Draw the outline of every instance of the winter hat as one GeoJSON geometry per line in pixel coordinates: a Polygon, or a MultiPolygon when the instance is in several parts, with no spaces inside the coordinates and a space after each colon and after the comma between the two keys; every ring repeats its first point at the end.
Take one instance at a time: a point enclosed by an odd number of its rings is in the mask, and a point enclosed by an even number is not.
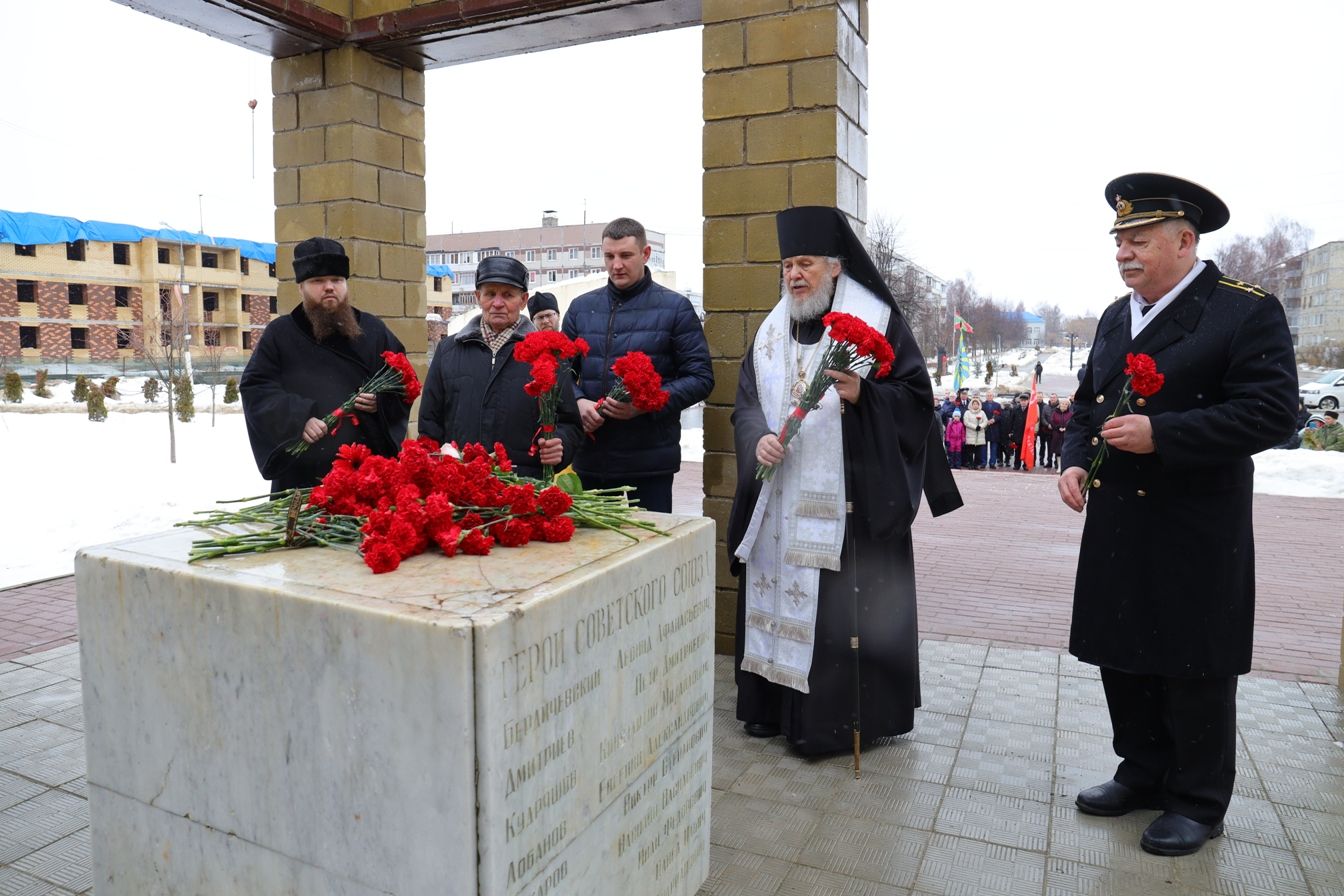
{"type": "Polygon", "coordinates": [[[1327,410],[1323,412],[1325,416],[1333,420],[1339,420],[1339,415],[1338,411],[1334,410],[1327,410]]]}
{"type": "Polygon", "coordinates": [[[960,419],[962,415],[961,410],[954,410],[951,416],[955,419],[960,419]]]}
{"type": "Polygon", "coordinates": [[[553,311],[558,313],[558,302],[556,298],[553,294],[544,292],[537,292],[529,301],[527,305],[529,316],[535,318],[537,314],[547,311],[553,311]]]}
{"type": "Polygon", "coordinates": [[[342,245],[337,241],[322,237],[311,237],[297,244],[294,249],[293,264],[296,282],[301,283],[308,279],[323,276],[349,277],[349,259],[342,245]]]}

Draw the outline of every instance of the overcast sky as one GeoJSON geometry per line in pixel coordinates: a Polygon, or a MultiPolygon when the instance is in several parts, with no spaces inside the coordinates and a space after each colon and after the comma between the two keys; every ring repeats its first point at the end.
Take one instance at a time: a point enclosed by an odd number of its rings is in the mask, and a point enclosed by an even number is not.
{"type": "MultiPolygon", "coordinates": [[[[1057,304],[1067,312],[1097,311],[1120,291],[1102,188],[1113,177],[1130,171],[1163,170],[1204,183],[1229,203],[1233,222],[1203,242],[1205,257],[1232,234],[1261,234],[1275,216],[1295,219],[1314,231],[1313,245],[1344,238],[1344,68],[1336,48],[1344,27],[1344,3],[1330,1],[1136,0],[1121,7],[1048,0],[1030,4],[871,0],[868,210],[897,222],[903,252],[943,279],[970,278],[978,290],[1010,303],[1057,304]]],[[[4,165],[0,208],[186,229],[266,241],[273,240],[269,59],[103,0],[5,3],[7,46],[0,60],[6,99],[0,110],[4,165]]],[[[686,286],[700,286],[700,44],[698,28],[434,71],[427,74],[428,225],[430,233],[538,225],[542,209],[556,209],[564,223],[631,215],[668,234],[668,260],[686,286]]]]}

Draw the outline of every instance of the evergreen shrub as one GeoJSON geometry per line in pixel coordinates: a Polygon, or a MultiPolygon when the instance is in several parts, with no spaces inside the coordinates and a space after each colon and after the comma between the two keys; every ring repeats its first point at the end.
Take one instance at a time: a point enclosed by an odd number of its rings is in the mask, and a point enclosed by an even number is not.
{"type": "Polygon", "coordinates": [[[23,385],[21,377],[17,372],[10,371],[5,373],[3,392],[5,401],[11,403],[21,403],[23,398],[23,385]]]}
{"type": "Polygon", "coordinates": [[[95,387],[87,390],[86,404],[88,419],[95,422],[104,422],[107,417],[107,410],[104,390],[99,388],[95,387]]]}

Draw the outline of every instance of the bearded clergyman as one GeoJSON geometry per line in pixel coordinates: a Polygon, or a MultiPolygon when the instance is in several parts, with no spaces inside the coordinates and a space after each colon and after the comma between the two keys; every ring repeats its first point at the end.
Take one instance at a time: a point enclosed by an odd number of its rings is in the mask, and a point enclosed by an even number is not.
{"type": "Polygon", "coordinates": [[[736,627],[737,715],[752,737],[784,736],[795,751],[808,756],[846,750],[855,744],[910,732],[920,700],[915,577],[910,530],[924,494],[935,516],[956,509],[962,503],[942,449],[925,360],[892,295],[843,213],[830,207],[799,207],[779,213],[777,223],[783,278],[781,298],[760,327],[742,363],[733,416],[738,482],[727,535],[731,566],[739,581],[736,627]],[[889,373],[819,370],[829,339],[822,317],[831,310],[854,315],[884,335],[896,354],[889,373]],[[778,436],[796,398],[818,373],[834,381],[785,448],[778,436]],[[757,468],[773,468],[767,479],[757,478],[757,468]]]}
{"type": "Polygon", "coordinates": [[[409,408],[398,393],[360,393],[354,403],[355,420],[328,427],[323,418],[341,405],[383,366],[382,352],[404,353],[403,345],[377,317],[352,306],[348,291],[349,259],[339,241],[314,236],[295,245],[293,265],[302,300],[290,313],[269,323],[257,343],[240,380],[240,392],[251,447],[261,476],[271,480],[272,492],[316,486],[330,469],[341,444],[361,443],[382,456],[394,456],[408,431],[409,408]],[[302,441],[308,448],[296,454],[288,449],[302,441]]]}

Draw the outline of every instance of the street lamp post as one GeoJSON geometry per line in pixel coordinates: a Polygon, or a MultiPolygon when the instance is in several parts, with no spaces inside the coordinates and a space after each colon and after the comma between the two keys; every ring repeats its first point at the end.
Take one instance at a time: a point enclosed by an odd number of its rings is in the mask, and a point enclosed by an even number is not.
{"type": "MultiPolygon", "coordinates": [[[[183,366],[188,382],[193,380],[192,364],[190,350],[191,337],[189,316],[187,312],[188,297],[190,288],[185,279],[185,240],[179,239],[179,277],[178,286],[183,322],[183,366]]],[[[171,225],[161,220],[160,225],[176,231],[171,225]]]]}
{"type": "Polygon", "coordinates": [[[1070,349],[1069,362],[1069,369],[1073,371],[1074,347],[1075,339],[1077,338],[1075,333],[1068,332],[1064,334],[1069,340],[1070,349]]]}

